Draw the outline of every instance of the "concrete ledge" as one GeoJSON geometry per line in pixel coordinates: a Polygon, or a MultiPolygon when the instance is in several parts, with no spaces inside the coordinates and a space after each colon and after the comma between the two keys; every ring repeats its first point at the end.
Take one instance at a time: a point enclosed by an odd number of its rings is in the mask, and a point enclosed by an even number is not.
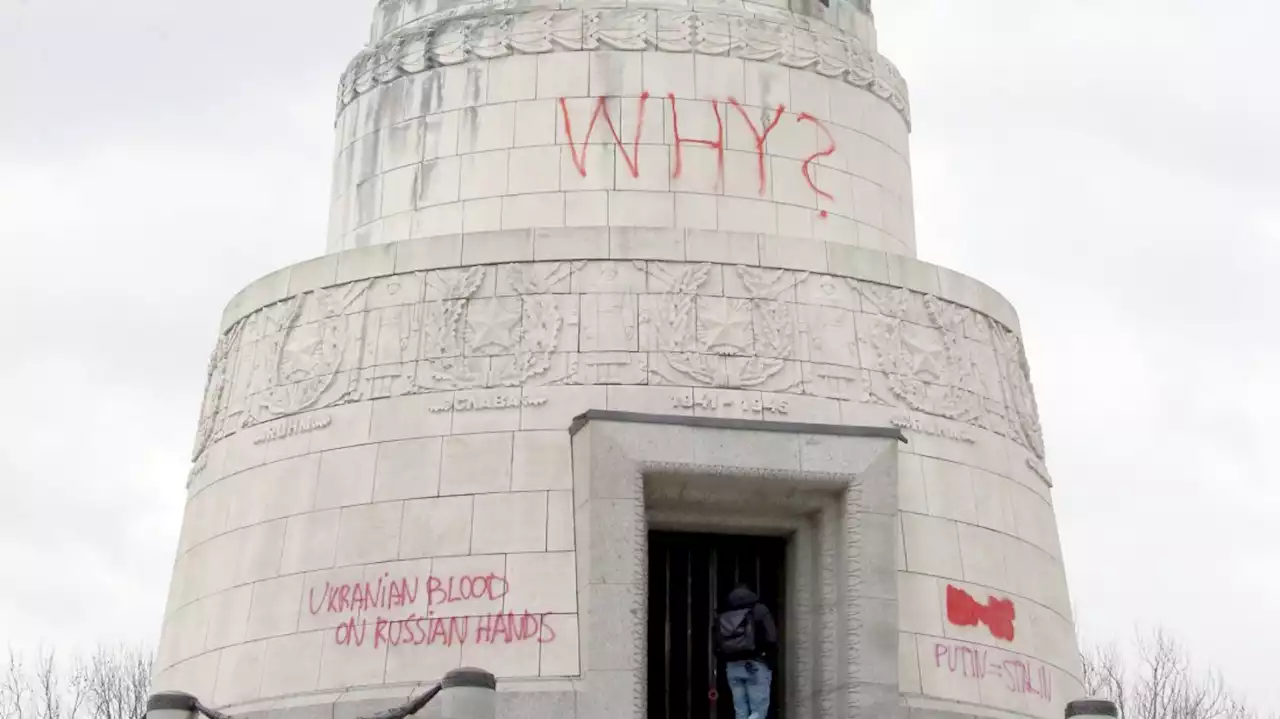
{"type": "Polygon", "coordinates": [[[436,238],[413,239],[324,255],[273,272],[248,284],[225,307],[219,331],[226,331],[238,320],[266,306],[302,292],[354,281],[432,269],[518,263],[543,260],[619,260],[706,263],[819,273],[910,290],[960,305],[989,316],[1020,336],[1020,323],[1012,304],[991,286],[952,270],[903,255],[822,240],[689,229],[661,230],[676,236],[684,251],[683,257],[653,256],[640,245],[608,242],[610,235],[634,232],[635,227],[596,227],[480,232],[436,238]],[[573,248],[571,255],[544,255],[538,248],[567,245],[573,248]],[[735,252],[745,241],[755,249],[749,253],[735,252]],[[482,254],[467,251],[467,245],[484,248],[482,254]],[[587,235],[605,240],[592,243],[587,235]]]}
{"type": "Polygon", "coordinates": [[[907,444],[907,439],[899,429],[887,427],[834,425],[791,422],[776,422],[757,420],[652,414],[604,410],[590,410],[574,418],[569,429],[570,435],[575,435],[592,420],[601,421],[625,422],[759,431],[827,435],[892,438],[907,444]]]}
{"type": "MultiPolygon", "coordinates": [[[[413,25],[438,23],[444,20],[461,17],[457,8],[431,11],[437,5],[405,0],[380,0],[371,27],[369,42],[373,45],[383,38],[413,25]]],[[[737,7],[728,4],[710,5],[719,12],[745,17],[761,16],[775,19],[784,13],[797,19],[801,18],[819,20],[813,12],[789,13],[782,9],[788,5],[758,0],[746,0],[737,7]]],[[[850,32],[870,49],[875,50],[875,37],[872,11],[869,0],[853,0],[851,9],[856,12],[860,20],[850,32]]],[[[482,0],[464,4],[461,9],[468,16],[491,13],[501,13],[517,6],[512,0],[482,0]]],[[[604,0],[589,0],[579,3],[552,1],[540,6],[550,9],[568,8],[597,9],[618,9],[620,3],[604,0]]],[[[672,10],[677,8],[671,4],[653,0],[626,0],[626,8],[672,10]]],[[[806,3],[814,10],[818,10],[817,3],[806,3]]],[[[820,8],[829,14],[832,8],[820,8]]],[[[828,19],[829,24],[837,24],[828,19]]]]}
{"type": "Polygon", "coordinates": [[[440,682],[440,686],[445,689],[460,687],[469,687],[495,689],[497,685],[496,678],[489,672],[482,669],[464,667],[449,672],[440,682]]]}
{"type": "Polygon", "coordinates": [[[181,692],[162,692],[150,696],[147,701],[147,713],[158,711],[194,711],[196,703],[196,698],[189,694],[181,692]]]}
{"type": "MultiPolygon", "coordinates": [[[[221,709],[237,719],[335,719],[365,717],[400,705],[404,701],[389,694],[378,698],[357,689],[351,696],[360,698],[335,698],[335,694],[313,693],[227,707],[221,709]]],[[[575,719],[578,695],[569,681],[533,682],[505,682],[496,692],[496,719],[575,719]]],[[[441,706],[433,700],[415,715],[416,719],[436,719],[441,706]]],[[[410,696],[417,696],[431,687],[424,685],[417,685],[410,696]]]]}

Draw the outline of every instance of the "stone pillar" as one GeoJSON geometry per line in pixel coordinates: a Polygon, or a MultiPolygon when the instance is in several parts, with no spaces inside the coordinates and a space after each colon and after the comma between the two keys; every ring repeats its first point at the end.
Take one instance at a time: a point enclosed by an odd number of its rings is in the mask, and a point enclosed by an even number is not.
{"type": "Polygon", "coordinates": [[[619,229],[616,242],[671,244],[671,230],[767,234],[795,239],[814,263],[821,241],[910,255],[915,247],[907,139],[907,88],[892,64],[875,52],[874,26],[863,2],[798,2],[794,13],[786,0],[739,0],[739,4],[674,7],[633,2],[593,8],[591,3],[556,8],[485,1],[440,10],[433,1],[397,0],[380,3],[372,44],[355,59],[342,80],[329,249],[333,251],[420,238],[444,238],[500,231],[559,230],[603,226],[619,229]]]}
{"type": "Polygon", "coordinates": [[[162,692],[149,696],[147,703],[146,719],[199,719],[196,710],[196,698],[183,692],[162,692]]]}
{"type": "Polygon", "coordinates": [[[441,692],[428,706],[428,715],[434,719],[494,719],[496,714],[495,677],[490,673],[480,669],[466,668],[450,671],[441,681],[441,692]]]}
{"type": "MultiPolygon", "coordinates": [[[[186,690],[219,707],[395,704],[455,667],[482,666],[502,679],[498,716],[644,716],[644,656],[593,657],[590,636],[617,628],[599,620],[592,596],[644,613],[644,597],[624,597],[607,562],[625,548],[598,545],[574,517],[591,488],[575,486],[572,418],[591,410],[696,418],[901,428],[909,441],[897,454],[896,556],[864,555],[866,566],[897,566],[898,625],[868,629],[879,647],[897,645],[898,667],[878,667],[874,679],[917,710],[974,714],[973,707],[1054,719],[1083,690],[1040,427],[1016,311],[995,289],[917,258],[908,141],[910,112],[905,82],[879,50],[866,0],[599,1],[385,0],[377,5],[371,39],[340,79],[328,252],[255,281],[230,301],[211,360],[155,678],[158,689],[186,690]],[[585,688],[588,671],[607,702],[585,688]]],[[[833,676],[792,678],[788,702],[818,707],[817,687],[847,684],[833,676]]],[[[845,554],[863,550],[857,522],[818,544],[845,554]]],[[[818,592],[805,598],[806,611],[820,617],[848,597],[818,592]]],[[[796,666],[825,666],[815,646],[799,646],[796,666]]]]}
{"type": "Polygon", "coordinates": [[[1107,700],[1077,700],[1068,703],[1065,712],[1066,719],[1110,719],[1119,716],[1119,711],[1115,703],[1107,700]]]}

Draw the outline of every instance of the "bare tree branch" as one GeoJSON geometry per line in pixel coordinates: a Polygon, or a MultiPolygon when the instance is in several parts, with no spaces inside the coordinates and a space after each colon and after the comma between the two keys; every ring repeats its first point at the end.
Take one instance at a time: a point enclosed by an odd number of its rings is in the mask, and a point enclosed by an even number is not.
{"type": "Polygon", "coordinates": [[[1233,692],[1219,672],[1197,669],[1186,648],[1164,629],[1158,628],[1148,633],[1135,632],[1133,647],[1136,663],[1131,672],[1115,644],[1088,647],[1083,653],[1083,673],[1085,688],[1089,696],[1111,700],[1116,703],[1123,719],[1261,719],[1261,715],[1249,707],[1242,697],[1233,692]]]}
{"type": "Polygon", "coordinates": [[[137,719],[144,716],[150,688],[151,657],[148,653],[123,647],[99,649],[87,657],[82,657],[70,664],[61,663],[53,651],[40,651],[34,665],[28,665],[20,654],[10,649],[7,664],[0,675],[0,719],[137,719]]]}
{"type": "Polygon", "coordinates": [[[5,719],[29,719],[28,708],[31,688],[22,659],[11,647],[8,651],[8,663],[3,676],[0,687],[0,699],[3,703],[2,707],[5,719]]]}
{"type": "Polygon", "coordinates": [[[61,679],[56,667],[54,652],[42,650],[38,655],[35,670],[35,698],[36,702],[35,713],[36,719],[62,719],[62,702],[61,679]]]}

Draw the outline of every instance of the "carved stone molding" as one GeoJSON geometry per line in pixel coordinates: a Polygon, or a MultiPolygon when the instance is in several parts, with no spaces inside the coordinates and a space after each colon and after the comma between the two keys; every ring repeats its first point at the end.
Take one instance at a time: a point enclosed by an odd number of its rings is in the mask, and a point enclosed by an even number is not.
{"type": "MultiPolygon", "coordinates": [[[[651,519],[689,517],[688,528],[704,532],[710,521],[737,520],[737,526],[757,528],[783,520],[794,532],[786,583],[797,601],[789,606],[790,633],[782,649],[802,690],[791,689],[780,699],[798,719],[895,717],[900,698],[896,642],[877,641],[875,628],[897,625],[898,585],[893,557],[898,506],[895,438],[812,435],[799,428],[795,435],[775,436],[745,426],[733,429],[662,423],[634,424],[622,417],[590,416],[573,429],[574,481],[580,500],[575,505],[575,527],[591,541],[579,545],[580,578],[588,588],[579,611],[585,626],[618,626],[631,630],[634,641],[605,644],[614,635],[585,634],[583,650],[607,667],[634,666],[638,685],[643,686],[648,557],[645,544],[651,519]],[[606,578],[611,586],[622,585],[638,603],[599,602],[591,588],[606,578]],[[798,453],[785,449],[794,438],[803,449],[798,453]],[[755,499],[744,511],[743,496],[755,499]]],[[[607,717],[644,717],[647,697],[640,691],[607,717]]],[[[612,682],[600,687],[588,662],[584,676],[586,694],[617,686],[612,682]]]]}
{"type": "Polygon", "coordinates": [[[339,112],[361,95],[383,84],[437,67],[456,65],[475,59],[491,59],[510,55],[603,49],[626,51],[652,51],[708,54],[774,63],[790,68],[803,69],[867,90],[892,105],[910,126],[910,112],[906,83],[891,61],[865,47],[859,40],[819,20],[783,12],[787,21],[715,12],[633,8],[514,11],[502,5],[485,5],[481,11],[470,5],[429,16],[397,30],[357,54],[341,78],[338,102],[339,112]]]}
{"type": "MultiPolygon", "coordinates": [[[[391,16],[397,16],[403,8],[420,4],[423,0],[379,0],[377,6],[377,14],[380,17],[391,16]]],[[[871,0],[850,0],[850,4],[857,9],[863,12],[871,13],[871,0]]]]}
{"type": "MultiPolygon", "coordinates": [[[[963,425],[1008,437],[1043,459],[1043,442],[1025,355],[1017,333],[987,315],[925,292],[813,272],[714,263],[594,260],[479,265],[392,274],[315,289],[280,300],[240,318],[222,334],[212,355],[194,451],[197,461],[212,442],[265,423],[343,404],[438,392],[441,408],[523,405],[522,387],[611,384],[689,387],[705,392],[691,402],[716,402],[707,389],[737,390],[733,407],[749,413],[756,406],[747,392],[781,393],[872,404],[932,418],[937,427],[924,433],[966,441],[963,425]],[[455,407],[453,391],[505,390],[503,398],[469,398],[455,407]]],[[[782,396],[759,401],[759,414],[786,412],[782,396]]]]}

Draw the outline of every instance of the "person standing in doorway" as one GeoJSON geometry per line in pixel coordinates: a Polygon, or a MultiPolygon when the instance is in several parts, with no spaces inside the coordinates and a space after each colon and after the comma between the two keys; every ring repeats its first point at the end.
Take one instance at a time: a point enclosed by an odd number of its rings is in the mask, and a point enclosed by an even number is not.
{"type": "Polygon", "coordinates": [[[770,662],[777,649],[777,630],[771,613],[754,592],[744,584],[739,584],[727,597],[726,608],[718,614],[715,630],[715,650],[718,657],[725,662],[725,674],[732,693],[736,719],[768,719],[773,670],[770,662]]]}

